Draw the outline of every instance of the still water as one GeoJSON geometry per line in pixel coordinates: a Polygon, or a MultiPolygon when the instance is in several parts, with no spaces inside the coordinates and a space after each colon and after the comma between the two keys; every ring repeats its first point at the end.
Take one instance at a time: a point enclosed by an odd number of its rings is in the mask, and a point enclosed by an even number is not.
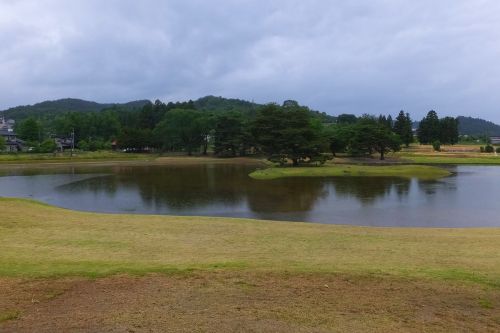
{"type": "Polygon", "coordinates": [[[30,169],[0,170],[0,196],[31,198],[58,206],[77,210],[120,213],[188,215],[241,217],[261,219],[372,226],[475,227],[500,226],[500,167],[472,166],[461,166],[452,168],[454,175],[437,181],[421,181],[416,179],[344,177],[332,178],[301,178],[261,181],[251,179],[248,175],[257,166],[209,164],[193,166],[124,166],[102,167],[67,167],[44,169],[30,169]]]}

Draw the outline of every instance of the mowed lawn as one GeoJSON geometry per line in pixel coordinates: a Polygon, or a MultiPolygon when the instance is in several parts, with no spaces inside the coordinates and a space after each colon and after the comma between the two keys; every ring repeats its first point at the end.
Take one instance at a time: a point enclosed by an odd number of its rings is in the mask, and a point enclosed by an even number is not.
{"type": "Polygon", "coordinates": [[[111,329],[119,316],[114,311],[137,311],[133,307],[127,310],[121,302],[140,302],[152,317],[128,316],[126,322],[140,332],[158,328],[190,331],[190,323],[209,331],[221,325],[219,331],[319,331],[323,330],[390,331],[445,331],[451,328],[459,330],[495,331],[500,328],[500,229],[446,229],[372,228],[218,218],[96,214],[70,211],[26,200],[2,198],[0,202],[0,292],[11,295],[0,301],[0,327],[17,331],[44,330],[42,314],[58,308],[68,311],[68,302],[85,302],[90,319],[60,317],[61,330],[74,328],[91,330],[93,324],[99,323],[111,329]],[[171,327],[153,314],[164,306],[176,313],[179,326],[171,327]],[[30,288],[50,290],[49,297],[30,302],[33,292],[30,288]],[[89,298],[77,288],[90,288],[96,298],[89,298]],[[215,306],[212,313],[219,320],[203,311],[215,306]],[[165,292],[168,285],[176,287],[169,293],[165,292]],[[98,283],[91,288],[87,284],[98,283]]]}

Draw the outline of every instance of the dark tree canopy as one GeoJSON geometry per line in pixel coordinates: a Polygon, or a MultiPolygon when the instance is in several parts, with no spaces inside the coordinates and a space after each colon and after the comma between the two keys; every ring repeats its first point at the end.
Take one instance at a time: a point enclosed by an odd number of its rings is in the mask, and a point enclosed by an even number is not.
{"type": "Polygon", "coordinates": [[[457,144],[459,137],[458,126],[459,124],[457,118],[447,117],[440,119],[435,111],[431,110],[425,118],[420,122],[418,132],[418,139],[421,144],[431,144],[438,141],[442,144],[457,144]]]}
{"type": "Polygon", "coordinates": [[[33,118],[28,118],[18,124],[16,130],[18,136],[22,139],[31,142],[37,142],[41,140],[42,134],[42,128],[38,121],[33,118]]]}
{"type": "Polygon", "coordinates": [[[417,135],[420,143],[423,144],[429,144],[440,139],[440,125],[439,118],[437,114],[434,110],[428,112],[426,117],[422,119],[420,123],[417,135]]]}
{"type": "Polygon", "coordinates": [[[290,103],[282,107],[275,104],[270,104],[260,110],[254,122],[252,131],[257,143],[263,151],[274,158],[276,157],[282,161],[289,159],[293,165],[297,165],[301,162],[314,160],[317,159],[321,152],[320,148],[321,144],[321,134],[314,125],[309,110],[294,103],[290,103]]]}
{"type": "Polygon", "coordinates": [[[204,115],[200,112],[195,110],[183,109],[175,109],[167,112],[162,121],[158,124],[154,130],[154,136],[156,140],[164,150],[178,151],[185,150],[190,155],[195,151],[200,149],[202,143],[204,138],[202,128],[202,124],[201,120],[204,115]]]}
{"type": "Polygon", "coordinates": [[[414,141],[412,126],[412,121],[409,114],[402,110],[398,115],[394,123],[393,130],[400,138],[403,144],[407,147],[414,141]]]}

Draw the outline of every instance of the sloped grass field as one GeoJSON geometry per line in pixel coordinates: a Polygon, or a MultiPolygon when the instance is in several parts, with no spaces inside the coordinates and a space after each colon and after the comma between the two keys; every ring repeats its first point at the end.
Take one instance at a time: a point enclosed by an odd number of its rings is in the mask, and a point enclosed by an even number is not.
{"type": "Polygon", "coordinates": [[[355,227],[218,218],[97,214],[70,211],[27,200],[0,198],[0,294],[5,295],[0,302],[0,331],[49,331],[52,325],[62,331],[70,329],[91,330],[95,324],[103,331],[113,331],[119,323],[139,331],[191,331],[195,330],[244,331],[422,331],[499,331],[500,324],[500,229],[432,229],[355,227]],[[73,319],[70,308],[82,310],[73,319]],[[47,319],[59,310],[56,321],[47,319]],[[143,310],[144,316],[136,315],[143,310]]]}

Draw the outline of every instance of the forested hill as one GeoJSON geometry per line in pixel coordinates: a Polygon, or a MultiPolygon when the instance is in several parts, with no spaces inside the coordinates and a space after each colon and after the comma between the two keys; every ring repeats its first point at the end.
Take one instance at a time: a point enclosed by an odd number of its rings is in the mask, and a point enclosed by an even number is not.
{"type": "MultiPolygon", "coordinates": [[[[46,101],[32,105],[19,106],[2,111],[0,111],[0,116],[18,121],[33,117],[40,119],[50,120],[63,113],[72,112],[95,112],[111,108],[115,108],[122,111],[126,110],[140,109],[150,101],[146,100],[140,100],[122,104],[118,103],[100,103],[78,99],[67,98],[53,101],[46,101]]],[[[233,99],[211,96],[207,96],[198,99],[195,101],[183,102],[188,104],[193,102],[193,107],[198,110],[210,112],[215,114],[229,112],[235,112],[242,113],[248,116],[253,117],[258,109],[265,105],[238,99],[233,99]]],[[[334,122],[336,118],[325,113],[312,110],[312,116],[319,119],[325,123],[330,123],[334,122]]],[[[175,107],[175,105],[181,104],[180,102],[171,104],[175,107]]]]}
{"type": "Polygon", "coordinates": [[[485,135],[496,136],[500,136],[500,125],[495,124],[489,121],[477,118],[467,117],[462,116],[458,117],[459,123],[459,133],[462,135],[469,135],[476,136],[485,135]]]}
{"type": "MultiPolygon", "coordinates": [[[[264,104],[260,104],[243,100],[212,96],[205,96],[193,102],[197,110],[208,111],[212,113],[225,112],[231,112],[231,111],[243,113],[251,117],[255,115],[256,111],[260,108],[264,106],[264,104]]],[[[319,119],[325,123],[335,123],[336,117],[329,115],[324,112],[322,112],[311,110],[312,116],[319,119]]],[[[294,101],[289,101],[285,101],[285,103],[297,103],[294,101]]]]}
{"type": "MultiPolygon", "coordinates": [[[[457,118],[459,122],[459,135],[480,136],[486,135],[489,136],[500,136],[500,126],[490,121],[478,118],[467,117],[463,116],[458,116],[457,118]]],[[[419,126],[419,121],[415,121],[412,125],[416,130],[419,126]]]]}
{"type": "Polygon", "coordinates": [[[144,100],[134,101],[122,104],[118,103],[100,103],[78,99],[67,98],[51,101],[46,101],[32,105],[19,106],[2,111],[0,114],[9,119],[21,120],[31,117],[39,117],[48,118],[56,116],[58,114],[68,112],[93,112],[100,111],[104,109],[116,106],[122,109],[127,109],[142,108],[149,100],[144,100]]]}

